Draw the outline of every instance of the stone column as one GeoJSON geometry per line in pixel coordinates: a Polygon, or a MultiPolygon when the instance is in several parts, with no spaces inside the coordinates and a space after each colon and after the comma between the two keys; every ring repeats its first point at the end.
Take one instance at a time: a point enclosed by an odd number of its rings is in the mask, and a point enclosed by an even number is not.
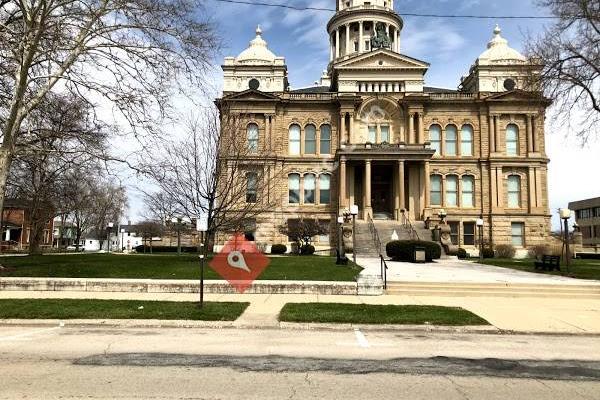
{"type": "Polygon", "coordinates": [[[495,146],[496,152],[500,152],[500,140],[499,138],[500,134],[499,125],[500,119],[500,115],[495,115],[494,118],[494,128],[495,146]]]}
{"type": "Polygon", "coordinates": [[[345,55],[347,55],[351,54],[350,45],[350,25],[349,23],[345,25],[346,36],[345,41],[346,47],[345,51],[345,55]]]}
{"type": "Polygon", "coordinates": [[[425,142],[424,137],[424,116],[422,112],[418,112],[418,142],[419,144],[423,144],[425,142]]]}
{"type": "Polygon", "coordinates": [[[348,142],[351,143],[355,143],[354,132],[354,114],[355,113],[351,112],[349,114],[349,123],[348,142]]]}
{"type": "Polygon", "coordinates": [[[548,206],[543,204],[542,189],[542,187],[548,184],[543,182],[543,173],[547,173],[547,170],[542,168],[536,168],[535,171],[535,176],[536,186],[535,184],[536,192],[536,203],[538,207],[547,207],[548,206]]]}
{"type": "Polygon", "coordinates": [[[265,133],[264,144],[263,148],[270,151],[272,148],[271,137],[272,139],[271,130],[270,115],[268,114],[264,114],[265,124],[265,133]]]}
{"type": "MultiPolygon", "coordinates": [[[[398,160],[398,184],[399,210],[406,209],[405,198],[406,197],[405,190],[405,164],[404,160],[398,160]]],[[[400,218],[400,212],[396,213],[399,220],[400,218]]]]}
{"type": "Polygon", "coordinates": [[[340,56],[340,32],[338,27],[335,31],[335,38],[336,42],[335,46],[336,50],[336,58],[339,58],[340,56]]]}
{"type": "Polygon", "coordinates": [[[358,51],[363,53],[364,49],[363,28],[363,21],[359,21],[359,40],[358,51]]]}
{"type": "MultiPolygon", "coordinates": [[[[391,42],[390,26],[390,25],[386,23],[385,25],[386,29],[386,34],[390,41],[391,42]]],[[[390,49],[392,49],[391,43],[390,44],[390,49]]]]}
{"type": "Polygon", "coordinates": [[[330,34],[329,40],[330,42],[330,62],[333,61],[334,57],[334,40],[333,35],[330,34]]]}
{"type": "Polygon", "coordinates": [[[498,197],[497,190],[497,178],[496,167],[490,167],[490,208],[493,212],[497,207],[497,195],[498,197]]]}
{"type": "Polygon", "coordinates": [[[531,119],[532,139],[532,148],[533,152],[538,152],[538,150],[539,152],[537,140],[538,142],[536,127],[536,116],[532,114],[531,119]]]}
{"type": "Polygon", "coordinates": [[[526,120],[527,140],[527,149],[528,153],[532,153],[533,151],[533,137],[532,122],[532,118],[534,118],[530,115],[526,115],[526,120]]]}
{"type": "Polygon", "coordinates": [[[341,143],[348,143],[347,141],[346,134],[346,130],[345,117],[346,113],[342,112],[341,114],[340,112],[340,126],[339,139],[341,143]]]}
{"type": "Polygon", "coordinates": [[[367,159],[369,160],[365,160],[364,188],[365,193],[364,210],[364,217],[366,220],[368,216],[372,216],[371,197],[371,160],[367,159]]]}
{"type": "Polygon", "coordinates": [[[497,167],[496,169],[497,179],[496,177],[497,187],[497,195],[498,207],[502,208],[503,206],[504,208],[504,202],[503,195],[504,197],[503,188],[504,182],[503,175],[503,171],[502,167],[497,167]]]}
{"type": "Polygon", "coordinates": [[[412,144],[413,142],[414,144],[414,120],[415,114],[416,113],[413,112],[409,113],[408,135],[407,142],[412,144]]]}
{"type": "Polygon", "coordinates": [[[425,161],[424,163],[425,185],[425,201],[424,208],[429,208],[431,207],[430,194],[430,165],[429,161],[425,161]]]}
{"type": "Polygon", "coordinates": [[[346,162],[345,158],[341,158],[340,162],[339,193],[339,207],[341,211],[347,207],[346,200],[346,162]]]}
{"type": "Polygon", "coordinates": [[[397,28],[396,33],[396,52],[400,53],[400,32],[397,28]]]}
{"type": "Polygon", "coordinates": [[[490,153],[495,153],[496,151],[495,127],[494,115],[490,115],[489,118],[489,145],[490,153]]]}
{"type": "Polygon", "coordinates": [[[536,200],[536,190],[535,167],[529,167],[528,170],[528,212],[532,214],[533,208],[537,207],[536,200]]]}

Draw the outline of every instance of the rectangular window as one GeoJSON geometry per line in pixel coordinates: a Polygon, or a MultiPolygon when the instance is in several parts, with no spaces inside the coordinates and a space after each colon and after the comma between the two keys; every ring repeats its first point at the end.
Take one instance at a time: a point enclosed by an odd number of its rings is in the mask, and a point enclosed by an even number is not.
{"type": "Polygon", "coordinates": [[[390,130],[388,125],[381,125],[380,129],[381,131],[381,142],[384,143],[390,143],[390,130]]]}
{"type": "Polygon", "coordinates": [[[320,129],[320,154],[330,154],[331,150],[331,129],[330,125],[322,125],[320,129]]]}
{"type": "Polygon", "coordinates": [[[358,52],[359,51],[358,48],[358,42],[355,41],[354,44],[354,52],[358,52]]]}
{"type": "Polygon", "coordinates": [[[474,176],[464,176],[462,179],[462,198],[461,207],[474,207],[474,176]]]}
{"type": "Polygon", "coordinates": [[[460,223],[458,222],[448,222],[448,224],[451,230],[450,234],[451,238],[451,241],[453,245],[459,245],[459,229],[460,223]]]}
{"type": "Polygon", "coordinates": [[[458,182],[457,176],[450,175],[446,177],[446,205],[450,207],[456,207],[457,205],[458,182]]]}
{"type": "Polygon", "coordinates": [[[467,246],[471,246],[475,245],[475,223],[471,222],[464,222],[463,225],[463,244],[467,246]]]}
{"type": "Polygon", "coordinates": [[[300,175],[296,174],[292,174],[288,176],[289,197],[288,202],[291,204],[299,204],[300,200],[300,175]]]}
{"type": "Polygon", "coordinates": [[[519,208],[520,206],[521,188],[521,184],[520,177],[515,175],[508,176],[508,207],[513,208],[519,208]]]}
{"type": "Polygon", "coordinates": [[[330,202],[330,183],[331,179],[330,175],[323,174],[325,175],[320,175],[319,180],[319,200],[320,204],[329,204],[330,202]]]}
{"type": "Polygon", "coordinates": [[[524,223],[517,222],[513,222],[512,224],[511,222],[511,234],[512,244],[517,247],[523,247],[524,245],[524,223]]]}
{"type": "Polygon", "coordinates": [[[377,137],[377,126],[373,125],[369,125],[368,128],[368,142],[372,143],[376,143],[377,137]]]}
{"type": "Polygon", "coordinates": [[[248,173],[246,177],[247,181],[246,190],[246,202],[249,203],[256,203],[257,201],[257,174],[255,173],[248,173]]]}
{"type": "Polygon", "coordinates": [[[430,199],[431,205],[436,206],[442,206],[442,179],[440,175],[434,175],[430,177],[430,185],[431,189],[430,194],[430,199]]]}
{"type": "Polygon", "coordinates": [[[595,210],[595,217],[600,218],[600,207],[596,207],[595,210]]]}
{"type": "Polygon", "coordinates": [[[315,176],[311,174],[308,174],[304,176],[304,203],[307,204],[314,204],[315,202],[315,195],[316,187],[315,176]]]}

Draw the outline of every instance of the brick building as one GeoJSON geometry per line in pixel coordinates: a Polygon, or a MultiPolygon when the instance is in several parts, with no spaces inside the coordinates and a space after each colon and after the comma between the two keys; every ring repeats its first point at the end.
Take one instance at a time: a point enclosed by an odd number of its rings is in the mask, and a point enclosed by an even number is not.
{"type": "MultiPolygon", "coordinates": [[[[528,78],[541,68],[508,45],[497,26],[484,52],[476,59],[456,90],[427,87],[425,81],[429,63],[401,54],[402,18],[393,11],[393,0],[340,1],[323,37],[330,45],[330,61],[318,84],[309,88],[293,90],[289,88],[285,58],[277,56],[269,49],[259,27],[249,47],[236,57],[225,57],[223,97],[217,101],[223,112],[243,114],[246,123],[240,129],[250,148],[261,154],[260,160],[248,156],[249,162],[268,170],[265,176],[275,177],[274,189],[267,194],[272,206],[253,220],[255,241],[267,244],[288,242],[276,229],[284,220],[302,217],[318,218],[332,225],[331,235],[317,238],[316,243],[326,248],[334,236],[336,218],[354,204],[360,207],[359,221],[373,219],[376,225],[401,220],[406,214],[414,224],[422,224],[427,218],[435,222],[443,209],[452,230],[452,240],[458,245],[469,248],[475,244],[475,220],[483,215],[486,240],[496,244],[512,243],[523,248],[544,242],[550,230],[547,184],[548,159],[545,151],[544,114],[549,102],[537,92],[528,88],[528,78]]],[[[256,177],[246,174],[248,191],[252,192],[256,177]]],[[[247,198],[260,203],[268,200],[254,195],[247,198]]]]}
{"type": "MultiPolygon", "coordinates": [[[[29,248],[31,228],[30,229],[31,217],[31,203],[25,200],[7,198],[4,202],[4,207],[2,215],[2,232],[0,244],[2,250],[24,250],[29,248]]],[[[53,221],[51,218],[46,224],[43,234],[41,245],[43,247],[52,247],[53,241],[53,221]]]]}
{"type": "Polygon", "coordinates": [[[600,197],[590,199],[577,201],[569,203],[569,209],[575,211],[575,218],[581,232],[584,247],[596,247],[600,246],[600,197]]]}

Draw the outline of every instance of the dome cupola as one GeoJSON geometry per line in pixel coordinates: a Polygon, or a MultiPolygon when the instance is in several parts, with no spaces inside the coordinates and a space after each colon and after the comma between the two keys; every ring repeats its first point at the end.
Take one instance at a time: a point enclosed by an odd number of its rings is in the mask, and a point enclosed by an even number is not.
{"type": "Polygon", "coordinates": [[[243,51],[236,57],[235,62],[246,64],[253,63],[273,63],[276,57],[274,53],[268,49],[267,42],[262,37],[262,31],[259,24],[256,29],[256,37],[250,41],[249,47],[243,51]]]}

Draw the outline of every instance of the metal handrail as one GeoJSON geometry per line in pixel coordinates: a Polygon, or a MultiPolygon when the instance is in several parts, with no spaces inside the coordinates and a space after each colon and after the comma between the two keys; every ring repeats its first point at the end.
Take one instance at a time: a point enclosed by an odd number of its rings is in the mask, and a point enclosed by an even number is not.
{"type": "Polygon", "coordinates": [[[420,238],[410,219],[410,215],[409,217],[406,212],[404,213],[403,214],[403,227],[408,230],[409,236],[412,240],[420,240],[420,238]]]}
{"type": "Polygon", "coordinates": [[[382,253],[382,244],[378,232],[370,215],[367,218],[369,229],[371,233],[374,244],[376,246],[377,250],[380,260],[380,271],[381,277],[383,281],[383,285],[384,289],[387,289],[387,271],[388,267],[384,257],[382,253]]]}

